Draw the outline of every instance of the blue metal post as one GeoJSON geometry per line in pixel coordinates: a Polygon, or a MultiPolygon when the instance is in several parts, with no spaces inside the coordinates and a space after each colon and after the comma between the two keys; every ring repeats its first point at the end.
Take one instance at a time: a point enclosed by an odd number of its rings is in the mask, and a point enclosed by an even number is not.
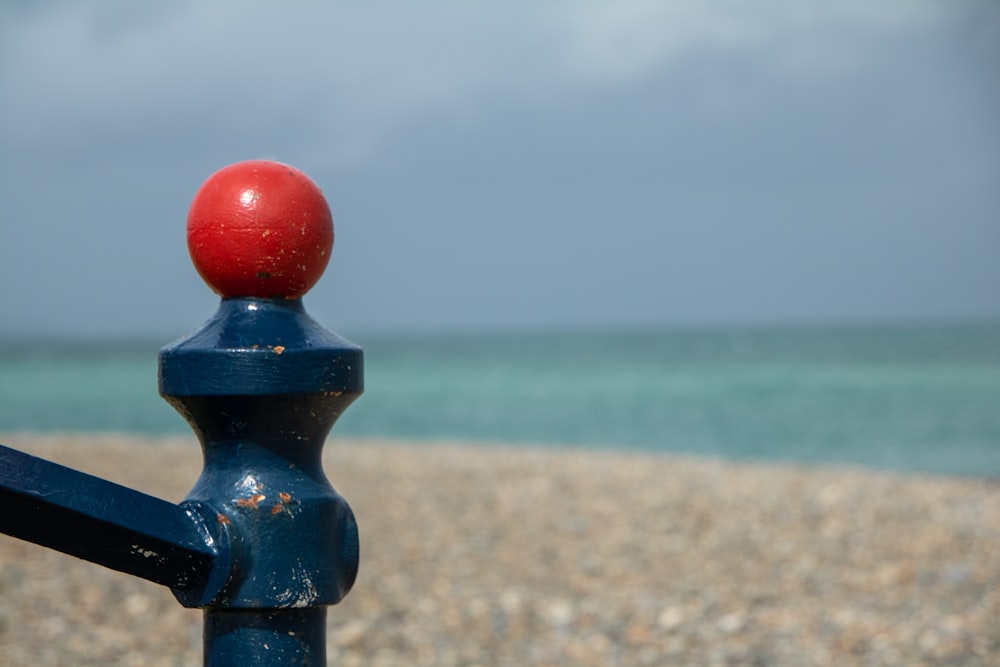
{"type": "Polygon", "coordinates": [[[250,161],[217,171],[200,189],[188,217],[188,242],[197,270],[222,299],[217,313],[194,333],[160,350],[159,385],[161,394],[186,418],[200,441],[204,456],[204,470],[187,498],[178,506],[0,445],[0,531],[169,586],[182,605],[204,609],[204,660],[206,667],[275,667],[279,665],[325,665],[325,608],[340,601],[353,585],[358,569],[359,541],[353,512],[328,482],[320,463],[324,441],[337,418],[363,391],[362,349],[319,326],[305,311],[301,298],[325,269],[333,241],[332,217],[319,189],[301,172],[274,162],[250,161]]]}
{"type": "Polygon", "coordinates": [[[305,312],[300,301],[248,298],[224,298],[217,315],[191,336],[162,350],[160,360],[161,392],[191,424],[203,446],[206,467],[186,501],[202,508],[233,534],[233,574],[222,592],[210,600],[181,594],[177,598],[187,606],[205,608],[206,665],[325,664],[324,606],[337,603],[353,585],[358,563],[358,534],[352,511],[326,480],[320,461],[324,440],[337,417],[362,391],[362,354],[359,348],[320,328],[305,312]],[[283,657],[268,661],[272,651],[278,651],[283,657]]]}
{"type": "Polygon", "coordinates": [[[254,161],[231,166],[213,175],[197,193],[188,218],[188,242],[194,264],[208,284],[223,297],[217,313],[196,332],[160,351],[159,392],[187,419],[200,440],[204,454],[204,471],[185,502],[209,514],[232,535],[232,564],[228,583],[213,597],[177,593],[182,604],[205,609],[205,665],[210,666],[325,665],[325,606],[337,603],[352,587],[358,568],[359,540],[353,512],[325,478],[321,462],[322,446],[335,420],[363,391],[362,349],[320,327],[305,311],[301,298],[325,269],[333,241],[332,217],[319,189],[302,173],[279,163],[254,161]]]}

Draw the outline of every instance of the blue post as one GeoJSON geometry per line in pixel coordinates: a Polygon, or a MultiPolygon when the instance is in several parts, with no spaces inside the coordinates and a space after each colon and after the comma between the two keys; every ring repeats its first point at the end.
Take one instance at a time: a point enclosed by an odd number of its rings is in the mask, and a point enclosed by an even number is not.
{"type": "Polygon", "coordinates": [[[178,505],[0,446],[0,501],[13,510],[0,514],[0,531],[169,586],[182,605],[204,609],[205,666],[270,667],[280,665],[325,665],[325,608],[340,601],[354,583],[358,565],[358,531],[352,511],[326,479],[321,462],[323,444],[336,419],[363,391],[362,349],[320,327],[305,311],[301,298],[322,274],[333,245],[332,217],[320,190],[301,172],[275,162],[253,161],[230,166],[214,174],[199,190],[188,218],[188,245],[197,270],[222,299],[217,313],[194,333],[160,350],[159,392],[185,417],[198,437],[204,453],[204,470],[187,498],[178,505]]]}
{"type": "Polygon", "coordinates": [[[320,457],[325,438],[336,418],[361,392],[362,350],[319,328],[298,302],[274,299],[230,298],[223,300],[218,313],[199,331],[160,352],[160,385],[162,393],[190,423],[201,441],[205,459],[204,471],[186,501],[212,517],[233,535],[233,574],[224,590],[212,600],[178,594],[183,605],[206,608],[206,665],[325,664],[324,606],[337,603],[353,585],[358,559],[358,533],[351,510],[330,485],[323,473],[320,457]],[[265,660],[266,647],[281,646],[287,655],[278,661],[265,660]],[[302,625],[302,629],[290,635],[289,626],[302,625]],[[300,648],[290,654],[289,641],[300,648]]]}

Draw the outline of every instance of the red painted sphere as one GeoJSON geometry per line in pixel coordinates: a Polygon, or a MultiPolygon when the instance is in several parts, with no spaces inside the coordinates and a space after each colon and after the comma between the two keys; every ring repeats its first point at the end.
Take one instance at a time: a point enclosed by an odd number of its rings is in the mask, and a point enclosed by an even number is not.
{"type": "Polygon", "coordinates": [[[251,160],[230,165],[211,175],[197,192],[190,208],[187,224],[188,247],[195,267],[208,285],[223,297],[299,298],[317,282],[328,264],[334,238],[333,221],[329,207],[319,187],[303,172],[281,163],[263,160],[251,160]]]}

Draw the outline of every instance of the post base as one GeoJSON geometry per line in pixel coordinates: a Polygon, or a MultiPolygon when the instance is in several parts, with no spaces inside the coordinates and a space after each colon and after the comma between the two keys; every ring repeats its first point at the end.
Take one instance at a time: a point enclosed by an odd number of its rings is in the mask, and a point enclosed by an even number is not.
{"type": "Polygon", "coordinates": [[[241,609],[209,608],[204,610],[204,667],[269,667],[275,665],[326,667],[326,606],[297,609],[241,609]]]}

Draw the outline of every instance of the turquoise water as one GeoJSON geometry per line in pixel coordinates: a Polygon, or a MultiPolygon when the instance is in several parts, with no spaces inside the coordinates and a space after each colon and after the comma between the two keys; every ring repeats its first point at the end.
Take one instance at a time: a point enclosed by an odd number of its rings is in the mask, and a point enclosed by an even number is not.
{"type": "MultiPolygon", "coordinates": [[[[892,469],[1000,476],[1000,326],[967,327],[572,333],[353,338],[366,349],[366,393],[334,427],[337,434],[418,439],[453,439],[693,453],[731,458],[860,464],[892,469]]],[[[0,431],[120,431],[155,434],[188,432],[188,427],[156,393],[156,344],[78,349],[8,345],[0,356],[0,431]]]]}

